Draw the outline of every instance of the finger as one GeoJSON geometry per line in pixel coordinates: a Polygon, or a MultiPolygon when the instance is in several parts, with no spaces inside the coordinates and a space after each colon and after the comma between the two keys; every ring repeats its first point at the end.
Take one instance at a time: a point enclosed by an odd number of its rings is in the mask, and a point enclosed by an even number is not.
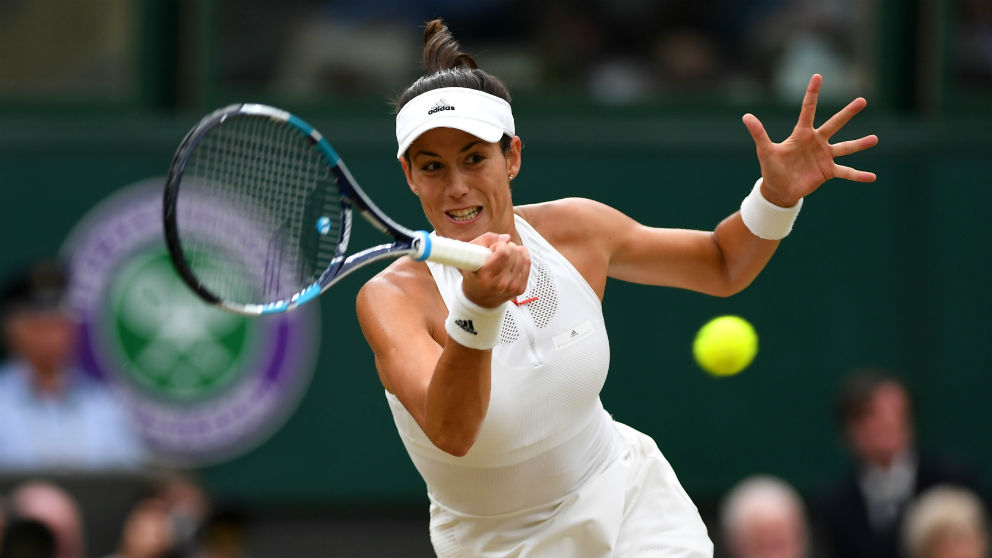
{"type": "Polygon", "coordinates": [[[506,250],[504,246],[499,250],[492,259],[497,260],[491,268],[488,275],[483,279],[483,283],[493,292],[501,295],[506,293],[509,286],[513,281],[515,263],[506,250]]]}
{"type": "Polygon", "coordinates": [[[492,249],[495,244],[500,241],[501,237],[506,235],[501,235],[497,233],[490,232],[486,232],[472,240],[471,243],[487,247],[492,249]]]}
{"type": "Polygon", "coordinates": [[[511,294],[518,297],[527,291],[529,280],[529,271],[530,269],[529,260],[525,258],[519,258],[514,267],[514,276],[511,288],[511,294]]]}
{"type": "Polygon", "coordinates": [[[506,242],[498,240],[487,247],[491,250],[491,253],[480,269],[475,272],[478,276],[492,278],[504,273],[506,269],[511,262],[506,250],[506,242]]]}
{"type": "Polygon", "coordinates": [[[857,182],[873,182],[877,179],[875,173],[853,169],[853,168],[841,165],[835,165],[834,170],[834,176],[840,178],[857,182]]]}
{"type": "Polygon", "coordinates": [[[761,149],[772,143],[759,119],[752,114],[748,113],[741,118],[743,122],[755,142],[757,148],[761,149]]]}
{"type": "Polygon", "coordinates": [[[495,254],[499,259],[500,263],[499,267],[494,269],[494,276],[506,281],[502,288],[506,289],[508,284],[512,283],[520,274],[521,261],[520,252],[521,247],[511,241],[500,244],[498,250],[495,254]]]}
{"type": "Polygon", "coordinates": [[[870,135],[859,139],[842,142],[831,145],[831,156],[838,157],[854,153],[872,147],[878,143],[878,138],[874,135],[870,135]]]}
{"type": "Polygon", "coordinates": [[[523,271],[529,258],[526,249],[522,246],[511,242],[507,244],[507,255],[512,264],[512,273],[515,275],[520,275],[523,271]]]}
{"type": "Polygon", "coordinates": [[[819,90],[822,83],[822,76],[819,74],[814,74],[811,78],[803,101],[797,127],[804,127],[813,128],[819,90]]]}
{"type": "Polygon", "coordinates": [[[867,104],[866,99],[860,97],[850,102],[846,107],[834,115],[817,130],[821,134],[827,138],[832,136],[849,121],[852,117],[863,109],[867,104]]]}

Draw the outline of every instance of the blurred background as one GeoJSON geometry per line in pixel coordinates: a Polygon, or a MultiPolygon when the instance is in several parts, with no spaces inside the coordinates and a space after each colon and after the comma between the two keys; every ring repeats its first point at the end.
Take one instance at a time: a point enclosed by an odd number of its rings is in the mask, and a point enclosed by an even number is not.
{"type": "Polygon", "coordinates": [[[98,384],[125,377],[130,391],[110,390],[123,401],[152,456],[136,465],[83,466],[57,461],[0,471],[7,517],[29,518],[13,497],[31,481],[74,502],[83,555],[134,554],[330,556],[430,556],[426,492],[399,439],[354,313],[354,294],[377,269],[361,270],[300,313],[259,323],[217,317],[184,297],[166,265],[158,220],[162,179],[182,135],[206,112],[237,101],[263,102],[294,111],[328,136],[367,192],[391,217],[413,228],[428,225],[400,174],[389,101],[420,74],[423,21],[440,16],[480,66],[508,83],[519,133],[524,141],[524,165],[513,192],[517,205],[574,195],[603,201],[650,225],[710,229],[737,208],[759,174],[751,139],[739,118],[747,111],[759,116],[774,141],[789,135],[810,74],[824,74],[818,123],[858,95],[870,102],[837,139],[878,134],[880,145],[843,163],[879,174],[874,185],[831,181],[808,200],[794,231],[753,286],[729,299],[611,282],[604,309],[611,336],[612,369],[602,399],[615,418],[653,436],[703,514],[722,554],[733,554],[723,536],[720,507],[730,487],[755,474],[772,475],[794,487],[809,512],[809,554],[830,553],[829,527],[822,527],[818,503],[853,466],[845,423],[836,418],[835,393],[852,369],[884,368],[912,393],[916,445],[966,465],[980,488],[992,479],[992,445],[987,436],[992,348],[988,206],[992,203],[992,3],[988,0],[475,0],[280,0],[0,0],[0,274],[13,275],[39,259],[69,260],[68,301],[82,327],[77,368],[98,384]],[[700,325],[719,314],[740,314],[756,325],[760,354],[747,371],[727,379],[708,376],[692,361],[691,342],[700,325]],[[263,402],[236,399],[258,373],[285,375],[285,391],[263,402]],[[222,409],[234,427],[206,435],[187,419],[222,409]],[[125,544],[132,529],[163,543],[144,551],[125,544]],[[194,367],[210,378],[193,388],[186,377],[194,367]],[[172,531],[154,536],[156,520],[166,517],[172,531]]]}

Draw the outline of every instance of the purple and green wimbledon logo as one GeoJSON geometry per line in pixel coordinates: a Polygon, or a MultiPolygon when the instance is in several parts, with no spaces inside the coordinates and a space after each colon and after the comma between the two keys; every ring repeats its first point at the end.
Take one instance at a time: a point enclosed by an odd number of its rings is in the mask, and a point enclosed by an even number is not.
{"type": "MultiPolygon", "coordinates": [[[[82,364],[87,371],[103,379],[127,402],[140,430],[156,458],[170,465],[192,466],[228,460],[253,448],[281,426],[297,404],[313,373],[320,327],[318,305],[306,306],[287,314],[248,319],[205,304],[189,290],[174,271],[164,244],[162,229],[162,179],[150,179],[128,186],[90,210],[76,225],[62,248],[72,267],[70,302],[82,321],[82,364]]],[[[190,222],[238,222],[225,208],[204,203],[179,209],[190,222]]],[[[207,239],[223,245],[225,239],[207,239]]]]}

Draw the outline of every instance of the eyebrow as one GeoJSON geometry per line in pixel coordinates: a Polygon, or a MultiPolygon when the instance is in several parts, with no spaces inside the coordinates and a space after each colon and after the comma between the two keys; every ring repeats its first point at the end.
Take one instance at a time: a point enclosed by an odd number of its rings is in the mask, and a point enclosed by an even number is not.
{"type": "MultiPolygon", "coordinates": [[[[423,155],[427,156],[440,157],[438,154],[430,151],[422,150],[418,150],[410,159],[414,159],[419,156],[423,155]]],[[[477,144],[484,143],[480,140],[473,140],[462,148],[458,153],[463,153],[470,150],[474,146],[477,144]]]]}

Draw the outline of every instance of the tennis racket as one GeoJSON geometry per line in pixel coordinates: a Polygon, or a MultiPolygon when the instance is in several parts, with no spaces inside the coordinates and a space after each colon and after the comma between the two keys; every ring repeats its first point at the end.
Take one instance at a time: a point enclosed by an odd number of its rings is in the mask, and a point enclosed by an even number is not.
{"type": "Polygon", "coordinates": [[[240,314],[259,315],[288,311],[311,300],[355,270],[378,260],[408,256],[420,261],[429,260],[468,270],[478,270],[491,252],[487,248],[408,229],[391,220],[362,191],[333,147],[316,129],[286,111],[259,104],[235,104],[208,114],[187,134],[174,155],[165,185],[163,215],[165,239],[173,265],[185,283],[206,302],[240,314]],[[367,221],[391,238],[391,242],[348,253],[353,213],[356,209],[367,221]]]}

